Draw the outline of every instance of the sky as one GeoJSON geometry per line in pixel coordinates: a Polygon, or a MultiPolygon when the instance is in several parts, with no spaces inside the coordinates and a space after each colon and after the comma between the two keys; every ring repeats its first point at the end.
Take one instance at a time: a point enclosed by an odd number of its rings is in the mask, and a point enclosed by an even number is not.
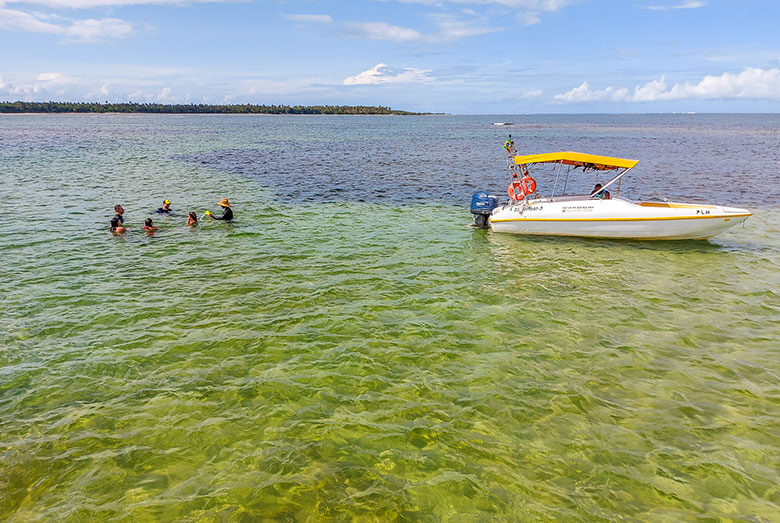
{"type": "Polygon", "coordinates": [[[0,100],[317,105],[380,105],[402,110],[459,114],[712,112],[780,112],[780,0],[309,0],[0,0],[0,100]]]}

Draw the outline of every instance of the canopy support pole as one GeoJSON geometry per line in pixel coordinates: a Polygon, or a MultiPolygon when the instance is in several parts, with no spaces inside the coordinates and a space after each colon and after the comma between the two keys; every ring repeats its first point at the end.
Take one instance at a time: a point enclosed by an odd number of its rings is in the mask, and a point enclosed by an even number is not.
{"type": "Polygon", "coordinates": [[[558,162],[556,166],[556,175],[553,190],[550,199],[550,201],[554,201],[555,189],[556,191],[558,181],[559,179],[562,162],[558,162]]]}

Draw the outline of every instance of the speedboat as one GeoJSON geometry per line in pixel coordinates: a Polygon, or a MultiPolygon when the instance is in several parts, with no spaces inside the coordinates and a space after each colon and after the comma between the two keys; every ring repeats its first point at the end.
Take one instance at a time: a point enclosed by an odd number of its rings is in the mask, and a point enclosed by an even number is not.
{"type": "Polygon", "coordinates": [[[499,205],[499,197],[485,192],[475,193],[472,199],[471,211],[478,226],[487,227],[496,232],[530,235],[541,235],[653,240],[704,239],[714,236],[746,220],[752,213],[746,209],[718,205],[661,201],[634,201],[620,197],[620,180],[639,161],[569,151],[518,156],[511,138],[504,145],[508,152],[508,166],[513,176],[508,188],[509,201],[499,205]],[[616,175],[602,186],[598,184],[590,193],[567,195],[566,188],[570,172],[581,168],[583,173],[591,172],[616,171],[616,175]],[[548,198],[536,194],[536,181],[530,176],[529,169],[541,164],[553,164],[556,174],[552,193],[548,198]],[[561,195],[555,194],[563,176],[561,195]],[[617,195],[612,198],[608,189],[615,191],[617,195]]]}

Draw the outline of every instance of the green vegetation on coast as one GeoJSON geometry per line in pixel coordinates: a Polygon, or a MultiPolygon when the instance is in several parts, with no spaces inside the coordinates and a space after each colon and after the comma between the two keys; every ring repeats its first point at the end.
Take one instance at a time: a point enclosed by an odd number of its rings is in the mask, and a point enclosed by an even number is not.
{"type": "Polygon", "coordinates": [[[164,113],[181,114],[204,113],[233,114],[332,114],[355,115],[410,115],[429,114],[395,110],[388,107],[380,106],[340,106],[326,105],[304,106],[236,104],[228,105],[189,104],[125,103],[60,102],[17,102],[0,102],[0,113],[164,113]]]}

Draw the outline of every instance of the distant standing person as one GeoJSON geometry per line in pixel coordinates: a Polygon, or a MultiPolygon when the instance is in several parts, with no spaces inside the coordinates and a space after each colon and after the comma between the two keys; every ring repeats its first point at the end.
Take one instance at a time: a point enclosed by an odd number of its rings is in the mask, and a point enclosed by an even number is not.
{"type": "Polygon", "coordinates": [[[215,216],[211,213],[207,213],[212,219],[228,221],[232,221],[233,217],[233,213],[228,198],[222,198],[218,204],[219,206],[223,208],[223,213],[220,217],[215,216]]]}
{"type": "Polygon", "coordinates": [[[172,211],[170,208],[171,204],[170,200],[166,199],[165,199],[162,206],[153,212],[152,214],[170,215],[172,211]]]}

